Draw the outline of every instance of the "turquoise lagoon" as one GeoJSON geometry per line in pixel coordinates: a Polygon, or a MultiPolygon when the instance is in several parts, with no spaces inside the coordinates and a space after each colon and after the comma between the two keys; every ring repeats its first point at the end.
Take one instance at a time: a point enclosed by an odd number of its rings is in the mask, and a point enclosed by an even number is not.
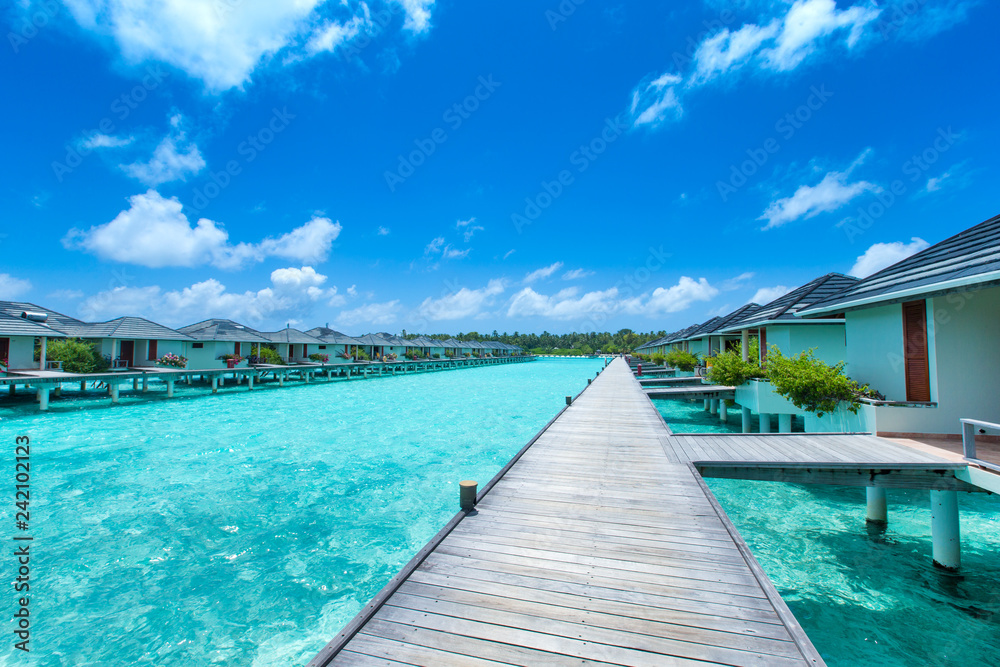
{"type": "MultiPolygon", "coordinates": [[[[29,402],[0,409],[0,441],[5,442],[5,469],[13,472],[14,436],[31,436],[32,633],[30,658],[13,649],[13,634],[0,644],[0,664],[87,666],[151,665],[164,666],[223,665],[281,666],[308,662],[458,509],[458,481],[473,478],[484,484],[603,366],[604,361],[559,359],[421,374],[270,388],[228,387],[214,397],[203,388],[181,388],[174,400],[126,397],[114,408],[106,397],[54,400],[52,413],[41,413],[29,402]]],[[[0,509],[2,526],[13,526],[12,499],[0,509]]],[[[13,610],[13,588],[2,600],[8,620],[13,610]]]]}

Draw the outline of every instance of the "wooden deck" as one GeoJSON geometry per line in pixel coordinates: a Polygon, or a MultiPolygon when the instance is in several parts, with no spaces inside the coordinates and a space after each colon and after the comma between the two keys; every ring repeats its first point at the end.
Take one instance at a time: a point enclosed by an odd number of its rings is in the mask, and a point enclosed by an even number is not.
{"type": "Polygon", "coordinates": [[[687,385],[659,387],[642,387],[649,398],[718,398],[722,397],[731,398],[735,395],[735,387],[720,385],[685,383],[687,385]]]}
{"type": "Polygon", "coordinates": [[[622,359],[617,359],[482,492],[475,512],[459,513],[309,665],[561,665],[565,664],[676,665],[710,662],[731,665],[820,665],[823,661],[706,486],[698,470],[730,476],[749,461],[763,461],[768,474],[801,474],[807,462],[822,475],[915,474],[951,479],[950,471],[961,464],[869,436],[673,436],[622,359]]]}

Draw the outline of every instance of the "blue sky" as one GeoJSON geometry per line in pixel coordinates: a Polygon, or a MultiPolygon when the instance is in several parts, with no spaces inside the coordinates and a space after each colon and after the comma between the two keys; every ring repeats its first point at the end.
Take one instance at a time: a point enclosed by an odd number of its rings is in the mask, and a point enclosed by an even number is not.
{"type": "Polygon", "coordinates": [[[828,271],[867,274],[996,214],[1000,49],[993,34],[1000,17],[997,4],[965,0],[873,2],[714,0],[668,3],[573,0],[492,4],[438,0],[353,1],[166,0],[155,4],[116,0],[16,1],[3,17],[3,165],[0,298],[26,299],[93,321],[134,313],[177,327],[211,316],[231,317],[263,329],[329,324],[347,332],[672,330],[781,293],[828,271]]]}

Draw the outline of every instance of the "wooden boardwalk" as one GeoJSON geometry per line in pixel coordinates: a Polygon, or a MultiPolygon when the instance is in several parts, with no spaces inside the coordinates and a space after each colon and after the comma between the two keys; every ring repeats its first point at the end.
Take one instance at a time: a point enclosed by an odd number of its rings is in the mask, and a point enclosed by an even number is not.
{"type": "Polygon", "coordinates": [[[309,665],[561,665],[565,664],[680,665],[707,662],[730,665],[820,665],[823,661],[702,480],[700,469],[731,475],[734,467],[756,459],[769,462],[769,474],[795,474],[799,464],[823,462],[829,474],[845,473],[849,463],[886,463],[893,468],[947,468],[958,464],[879,439],[861,436],[673,436],[623,361],[617,358],[523,453],[481,497],[475,512],[459,514],[309,665]]]}

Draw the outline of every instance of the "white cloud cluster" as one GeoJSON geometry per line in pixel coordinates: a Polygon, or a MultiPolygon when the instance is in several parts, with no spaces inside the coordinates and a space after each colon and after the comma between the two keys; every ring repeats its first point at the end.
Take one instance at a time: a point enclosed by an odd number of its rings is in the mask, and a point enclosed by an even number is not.
{"type": "Polygon", "coordinates": [[[790,292],[794,288],[783,285],[777,285],[772,287],[767,287],[758,289],[748,303],[755,303],[759,305],[765,305],[781,297],[790,292]]]}
{"type": "Polygon", "coordinates": [[[912,237],[910,243],[901,242],[881,243],[874,244],[867,249],[863,255],[859,256],[850,271],[850,275],[863,278],[873,274],[929,247],[929,243],[919,237],[912,237]]]}
{"type": "Polygon", "coordinates": [[[396,321],[402,308],[398,299],[382,303],[369,303],[353,309],[341,312],[336,318],[337,325],[343,327],[350,327],[364,324],[377,326],[375,327],[390,325],[396,321]]]}
{"type": "Polygon", "coordinates": [[[436,299],[427,297],[416,310],[416,315],[424,319],[433,321],[454,320],[473,317],[480,314],[483,308],[492,306],[496,297],[505,291],[505,282],[501,279],[490,280],[487,286],[479,289],[469,289],[464,287],[455,292],[436,299]]]}
{"type": "Polygon", "coordinates": [[[134,287],[124,286],[101,292],[86,299],[80,306],[80,315],[89,320],[103,320],[125,315],[142,315],[171,326],[182,326],[211,317],[228,318],[253,324],[304,317],[318,304],[341,306],[345,302],[335,287],[325,287],[328,278],[308,266],[277,269],[270,274],[271,285],[257,291],[231,292],[218,280],[210,279],[176,290],[164,290],[158,286],[134,287]]]}
{"type": "Polygon", "coordinates": [[[121,211],[111,222],[85,230],[71,229],[63,240],[64,247],[82,249],[103,259],[155,268],[174,266],[192,267],[207,264],[226,269],[235,269],[246,263],[262,261],[269,256],[310,263],[326,261],[342,225],[324,217],[315,217],[302,226],[276,238],[267,238],[258,243],[230,244],[228,234],[221,224],[203,217],[193,226],[183,211],[181,203],[176,197],[164,198],[154,189],[145,193],[131,197],[129,209],[121,211]]]}
{"type": "Polygon", "coordinates": [[[179,115],[174,115],[170,120],[171,129],[169,134],[161,140],[148,161],[121,165],[121,169],[129,176],[138,180],[149,187],[153,187],[176,180],[185,181],[188,176],[197,174],[207,165],[196,144],[187,140],[186,133],[183,129],[183,118],[179,115]]]}
{"type": "Polygon", "coordinates": [[[5,300],[13,300],[27,293],[31,289],[32,285],[29,280],[17,278],[7,273],[0,273],[0,299],[5,300]]]}
{"type": "MultiPolygon", "coordinates": [[[[356,0],[286,0],[279,2],[268,0],[164,0],[157,2],[135,2],[131,0],[64,0],[73,17],[81,27],[113,42],[125,61],[131,64],[153,61],[166,63],[203,82],[210,92],[219,92],[246,84],[257,67],[270,62],[290,62],[332,50],[372,27],[369,3],[356,0]],[[284,59],[274,58],[279,53],[294,55],[284,59]]],[[[430,28],[434,0],[385,0],[382,11],[389,15],[402,11],[404,18],[403,29],[412,34],[426,33],[430,28]]]]}
{"type": "Polygon", "coordinates": [[[477,231],[482,231],[486,230],[483,226],[476,224],[476,218],[474,217],[467,220],[459,220],[456,224],[456,230],[462,231],[465,242],[468,243],[477,231]]]}
{"type": "Polygon", "coordinates": [[[845,171],[831,171],[816,185],[802,185],[790,196],[778,199],[771,203],[758,220],[767,220],[764,230],[776,228],[799,219],[808,219],[825,212],[833,211],[845,205],[857,197],[867,192],[881,193],[882,188],[875,184],[862,180],[850,182],[848,180],[853,170],[865,161],[871,150],[867,148],[845,171]]]}
{"type": "Polygon", "coordinates": [[[594,275],[594,271],[588,271],[582,268],[574,269],[568,271],[563,274],[562,279],[566,281],[577,280],[594,275]]]}
{"type": "Polygon", "coordinates": [[[704,278],[696,280],[683,275],[675,285],[668,287],[658,287],[651,292],[640,296],[623,295],[616,286],[606,290],[583,293],[576,287],[567,288],[552,295],[544,295],[529,287],[525,287],[511,298],[507,311],[508,317],[544,317],[560,320],[566,320],[605,317],[620,313],[653,317],[686,309],[696,302],[709,301],[720,293],[704,278]]]}
{"type": "MultiPolygon", "coordinates": [[[[629,109],[634,127],[646,126],[654,128],[669,120],[675,120],[683,115],[683,93],[750,66],[764,72],[787,72],[795,69],[809,58],[838,43],[837,37],[843,35],[843,45],[850,51],[861,42],[867,28],[879,17],[880,11],[876,6],[857,4],[839,10],[834,0],[796,0],[789,5],[772,3],[788,10],[778,16],[765,16],[756,23],[747,23],[734,30],[725,28],[704,38],[696,47],[690,71],[686,73],[667,73],[642,81],[633,91],[629,109]]],[[[773,13],[772,5],[768,4],[768,14],[773,13]]]]}

